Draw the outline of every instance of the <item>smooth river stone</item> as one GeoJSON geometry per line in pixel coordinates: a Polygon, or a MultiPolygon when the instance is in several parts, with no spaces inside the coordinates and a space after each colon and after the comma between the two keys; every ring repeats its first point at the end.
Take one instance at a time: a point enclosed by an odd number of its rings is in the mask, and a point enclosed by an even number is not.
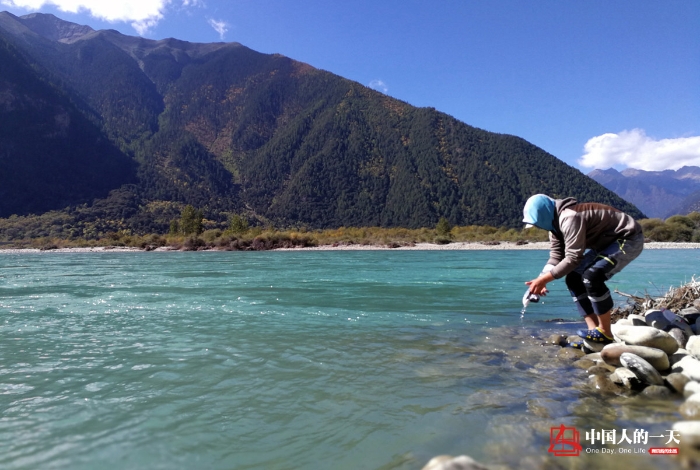
{"type": "Polygon", "coordinates": [[[690,379],[683,375],[679,373],[672,373],[665,377],[666,383],[668,387],[676,393],[683,394],[685,386],[690,382],[690,379]]]}
{"type": "Polygon", "coordinates": [[[618,367],[609,377],[612,382],[622,385],[630,389],[635,388],[641,384],[641,380],[637,377],[635,373],[628,369],[624,367],[618,367]]]}
{"type": "Polygon", "coordinates": [[[634,326],[646,326],[647,324],[644,317],[640,315],[632,314],[631,314],[626,318],[631,321],[633,327],[634,326]]]}
{"type": "Polygon", "coordinates": [[[683,446],[698,447],[700,444],[700,421],[682,421],[674,423],[672,429],[680,435],[680,441],[683,446]]]}
{"type": "Polygon", "coordinates": [[[670,336],[672,336],[677,342],[680,348],[685,348],[689,337],[693,337],[693,335],[687,335],[679,328],[671,328],[668,332],[670,336]]]}
{"type": "Polygon", "coordinates": [[[669,355],[674,353],[679,349],[677,341],[667,333],[650,326],[619,326],[615,324],[611,326],[613,334],[622,341],[629,345],[644,346],[660,349],[669,355]]]}
{"type": "Polygon", "coordinates": [[[669,369],[670,365],[669,359],[666,353],[659,349],[642,346],[635,346],[623,344],[617,344],[613,343],[605,346],[601,352],[601,358],[608,364],[615,366],[621,366],[620,357],[623,353],[632,353],[644,359],[652,365],[656,370],[661,371],[669,369]]]}
{"type": "Polygon", "coordinates": [[[700,383],[696,381],[690,380],[689,382],[685,384],[683,391],[683,394],[685,398],[687,398],[692,395],[700,392],[700,383]]]}
{"type": "Polygon", "coordinates": [[[662,311],[662,310],[647,310],[644,317],[647,325],[662,330],[668,327],[671,323],[667,320],[662,311]]]}
{"type": "Polygon", "coordinates": [[[696,381],[700,381],[700,361],[696,359],[693,356],[689,355],[684,357],[679,361],[673,364],[672,369],[673,372],[678,372],[682,374],[692,380],[696,381]]]}
{"type": "Polygon", "coordinates": [[[620,360],[623,366],[631,370],[641,381],[650,385],[663,385],[664,383],[663,379],[657,370],[646,361],[637,355],[629,353],[623,353],[620,358],[620,360]]]}
{"type": "Polygon", "coordinates": [[[697,359],[700,358],[700,336],[691,336],[686,344],[685,348],[689,353],[691,355],[697,359]]]}
{"type": "Polygon", "coordinates": [[[472,458],[465,455],[454,457],[447,455],[442,455],[433,458],[424,466],[422,470],[487,470],[489,468],[479,463],[472,458]]]}

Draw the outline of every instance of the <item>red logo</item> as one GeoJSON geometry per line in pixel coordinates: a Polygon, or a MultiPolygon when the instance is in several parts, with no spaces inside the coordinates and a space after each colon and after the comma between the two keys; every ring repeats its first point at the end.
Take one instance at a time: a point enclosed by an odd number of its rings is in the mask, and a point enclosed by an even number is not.
{"type": "Polygon", "coordinates": [[[663,455],[675,455],[679,454],[679,448],[650,448],[649,451],[650,454],[663,455]]]}
{"type": "Polygon", "coordinates": [[[580,437],[579,433],[575,427],[567,427],[562,424],[558,427],[552,427],[550,430],[550,444],[548,452],[556,456],[579,456],[582,449],[580,442],[580,437]]]}

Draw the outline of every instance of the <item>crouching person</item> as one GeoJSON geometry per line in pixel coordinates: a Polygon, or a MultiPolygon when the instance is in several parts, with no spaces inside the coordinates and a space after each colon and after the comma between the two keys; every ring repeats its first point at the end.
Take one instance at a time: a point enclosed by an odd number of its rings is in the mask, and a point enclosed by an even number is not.
{"type": "Polygon", "coordinates": [[[639,256],[643,249],[644,238],[641,226],[632,217],[612,207],[596,203],[578,203],[574,198],[554,199],[540,193],[529,198],[525,205],[523,222],[548,231],[551,245],[550,257],[545,268],[537,278],[526,282],[532,294],[545,296],[547,283],[565,276],[566,284],[587,325],[587,330],[580,330],[577,334],[589,341],[605,344],[614,341],[610,326],[613,300],[605,282],[639,256]]]}

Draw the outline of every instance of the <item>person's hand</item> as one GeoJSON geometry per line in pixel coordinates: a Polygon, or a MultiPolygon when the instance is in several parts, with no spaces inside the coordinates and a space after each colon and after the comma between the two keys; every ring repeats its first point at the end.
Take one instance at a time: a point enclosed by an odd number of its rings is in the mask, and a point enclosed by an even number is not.
{"type": "Polygon", "coordinates": [[[530,292],[537,295],[544,296],[549,292],[546,288],[547,283],[555,280],[549,272],[539,276],[539,277],[533,280],[524,283],[529,287],[530,292]]]}

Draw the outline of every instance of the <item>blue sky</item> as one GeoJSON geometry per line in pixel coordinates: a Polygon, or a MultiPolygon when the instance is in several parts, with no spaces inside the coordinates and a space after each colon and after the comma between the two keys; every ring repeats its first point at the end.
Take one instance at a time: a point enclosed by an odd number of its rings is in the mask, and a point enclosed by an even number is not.
{"type": "Polygon", "coordinates": [[[700,0],[597,0],[575,1],[545,0],[386,0],[382,1],[258,0],[0,0],[0,8],[18,15],[40,10],[97,29],[112,28],[126,34],[155,39],[173,37],[194,42],[235,41],[263,53],[279,53],[356,81],[417,106],[431,106],[473,126],[495,132],[518,135],[584,172],[597,168],[675,169],[685,165],[700,165],[700,0]]]}

